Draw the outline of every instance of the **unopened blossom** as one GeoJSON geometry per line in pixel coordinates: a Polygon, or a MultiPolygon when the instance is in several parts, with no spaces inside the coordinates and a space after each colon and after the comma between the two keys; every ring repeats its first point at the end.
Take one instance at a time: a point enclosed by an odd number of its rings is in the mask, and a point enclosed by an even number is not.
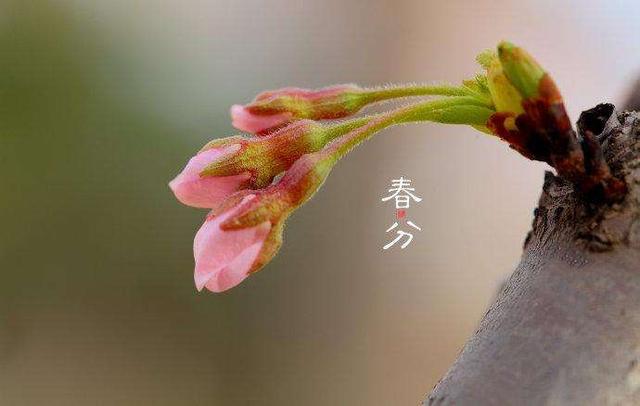
{"type": "MultiPolygon", "coordinates": [[[[551,77],[525,50],[507,42],[503,42],[498,45],[498,53],[491,53],[484,56],[487,72],[490,93],[495,105],[496,111],[487,122],[487,127],[491,132],[509,143],[511,147],[530,159],[543,161],[551,163],[553,145],[566,145],[566,148],[577,149],[577,142],[571,134],[573,130],[561,96],[551,77]],[[566,138],[566,142],[557,142],[561,138],[566,138]]],[[[561,155],[567,155],[564,151],[561,155]]]]}
{"type": "Polygon", "coordinates": [[[393,99],[420,96],[478,96],[478,94],[465,86],[435,85],[416,85],[363,88],[353,85],[339,85],[313,90],[290,87],[261,93],[250,103],[245,105],[235,105],[231,107],[232,124],[238,129],[261,136],[269,133],[289,122],[302,119],[322,120],[343,118],[355,114],[367,105],[393,99]]]}
{"type": "Polygon", "coordinates": [[[210,214],[194,239],[194,249],[195,265],[194,278],[197,290],[201,290],[205,287],[212,292],[221,292],[237,285],[252,273],[257,272],[276,255],[282,243],[285,222],[292,212],[309,199],[323,183],[335,160],[320,152],[301,157],[277,183],[262,190],[243,191],[229,198],[221,207],[217,214],[210,214]]]}
{"type": "Polygon", "coordinates": [[[210,214],[196,235],[194,241],[194,252],[195,264],[194,279],[197,290],[200,291],[205,288],[213,292],[222,292],[235,286],[244,280],[249,274],[256,260],[271,229],[271,223],[267,220],[253,226],[231,230],[225,230],[220,227],[222,223],[242,209],[243,205],[249,204],[257,195],[248,195],[227,210],[217,215],[210,214]]]}
{"type": "Polygon", "coordinates": [[[361,90],[355,85],[340,85],[316,90],[305,89],[290,87],[261,93],[250,103],[246,105],[235,105],[231,107],[232,124],[237,129],[254,134],[263,135],[283,126],[292,121],[299,119],[309,119],[316,120],[341,118],[353,114],[362,107],[360,94],[361,90]]]}
{"type": "Polygon", "coordinates": [[[248,138],[237,136],[216,140],[208,144],[188,162],[183,170],[169,185],[178,200],[184,204],[201,208],[214,208],[230,195],[239,190],[250,188],[258,189],[269,185],[276,176],[286,170],[303,154],[316,151],[335,135],[334,127],[320,125],[310,120],[300,120],[266,137],[256,138],[248,138]]]}

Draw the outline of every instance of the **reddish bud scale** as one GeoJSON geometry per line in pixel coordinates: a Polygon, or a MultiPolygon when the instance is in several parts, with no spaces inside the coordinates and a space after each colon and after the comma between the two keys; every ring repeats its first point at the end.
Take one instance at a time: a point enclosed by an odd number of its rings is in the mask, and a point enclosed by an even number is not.
{"type": "MultiPolygon", "coordinates": [[[[570,156],[575,154],[579,147],[561,96],[557,88],[549,75],[545,73],[541,78],[534,96],[524,99],[522,105],[525,112],[517,117],[516,123],[518,132],[518,146],[512,145],[522,153],[531,159],[543,161],[555,166],[553,160],[552,155],[570,156]]],[[[576,166],[582,166],[581,158],[577,156],[571,160],[576,166]]]]}
{"type": "Polygon", "coordinates": [[[491,132],[509,144],[511,148],[513,148],[524,156],[530,159],[535,159],[535,157],[531,154],[526,141],[527,141],[523,133],[517,129],[508,129],[505,124],[508,119],[515,119],[515,114],[508,112],[497,112],[490,117],[486,125],[491,132]]]}
{"type": "Polygon", "coordinates": [[[562,155],[570,155],[572,149],[577,149],[577,142],[574,135],[568,136],[558,136],[553,134],[574,134],[559,91],[549,75],[545,73],[541,78],[534,96],[523,99],[521,103],[524,113],[518,114],[511,112],[498,112],[492,115],[487,123],[487,127],[496,135],[508,143],[514,149],[529,159],[543,161],[553,165],[550,150],[556,150],[556,154],[563,150],[562,155]],[[551,144],[556,143],[555,149],[551,144]]]}
{"type": "MultiPolygon", "coordinates": [[[[604,157],[599,143],[590,132],[583,132],[581,141],[577,137],[565,108],[562,98],[554,82],[547,73],[542,73],[534,91],[529,83],[521,86],[529,89],[530,96],[521,100],[524,113],[517,115],[514,128],[508,128],[508,120],[512,120],[514,114],[502,112],[493,114],[486,125],[493,133],[509,143],[511,147],[530,159],[546,162],[557,170],[558,175],[573,183],[579,191],[592,200],[617,201],[625,195],[627,189],[625,183],[613,175],[604,157]]],[[[518,66],[514,64],[513,69],[517,72],[518,66]]]]}

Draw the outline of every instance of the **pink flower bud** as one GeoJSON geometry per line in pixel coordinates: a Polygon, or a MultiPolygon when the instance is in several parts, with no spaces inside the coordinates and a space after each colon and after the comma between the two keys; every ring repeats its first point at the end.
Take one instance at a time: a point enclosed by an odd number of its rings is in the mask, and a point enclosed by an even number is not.
{"type": "Polygon", "coordinates": [[[214,208],[227,197],[241,188],[251,177],[249,171],[229,176],[200,176],[203,169],[213,163],[223,160],[236,153],[241,149],[241,144],[232,144],[227,146],[215,147],[201,151],[191,159],[181,173],[173,180],[169,184],[177,199],[185,205],[201,208],[214,208]]]}
{"type": "Polygon", "coordinates": [[[299,119],[309,119],[314,120],[333,119],[345,117],[355,113],[364,106],[365,100],[361,96],[363,90],[353,85],[339,85],[316,90],[303,89],[290,87],[261,93],[250,103],[244,106],[238,105],[231,106],[231,113],[233,126],[243,131],[259,135],[264,135],[287,124],[292,121],[299,119]]]}
{"type": "Polygon", "coordinates": [[[179,201],[190,206],[215,209],[225,198],[242,189],[261,189],[270,185],[275,177],[285,171],[302,155],[320,149],[333,135],[331,127],[325,127],[311,120],[299,120],[267,136],[246,138],[238,136],[214,140],[208,144],[195,156],[191,159],[181,173],[169,184],[179,201]]]}
{"type": "Polygon", "coordinates": [[[236,286],[246,278],[252,270],[253,265],[261,251],[271,229],[271,224],[268,220],[250,227],[229,230],[219,227],[222,223],[256,198],[256,195],[247,195],[240,202],[216,216],[210,214],[196,235],[194,241],[194,250],[195,266],[194,279],[196,287],[200,292],[204,287],[213,292],[221,292],[236,286]]]}
{"type": "Polygon", "coordinates": [[[264,189],[252,191],[248,190],[240,191],[226,199],[219,207],[216,215],[210,214],[196,235],[194,242],[195,269],[194,276],[196,287],[200,292],[204,287],[213,292],[221,292],[237,285],[252,273],[257,272],[275,256],[281,245],[285,221],[291,213],[306,201],[319,188],[330,171],[334,159],[317,154],[307,154],[299,159],[280,181],[264,189]]]}

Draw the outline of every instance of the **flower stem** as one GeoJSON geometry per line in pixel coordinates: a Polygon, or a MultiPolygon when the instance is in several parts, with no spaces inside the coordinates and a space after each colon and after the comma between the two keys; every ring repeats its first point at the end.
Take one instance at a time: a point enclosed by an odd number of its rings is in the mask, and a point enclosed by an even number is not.
{"type": "Polygon", "coordinates": [[[484,105],[491,106],[492,102],[490,98],[486,97],[470,88],[463,86],[439,85],[417,85],[413,86],[401,85],[400,86],[366,89],[361,93],[363,105],[399,98],[419,96],[442,96],[455,97],[466,96],[473,97],[482,102],[484,105]]]}
{"type": "Polygon", "coordinates": [[[396,98],[416,96],[428,96],[432,95],[441,96],[470,96],[470,92],[467,88],[448,85],[427,85],[409,86],[401,85],[401,86],[367,89],[363,91],[366,98],[367,102],[371,103],[396,98]]]}
{"type": "MultiPolygon", "coordinates": [[[[427,121],[451,124],[465,124],[475,126],[484,126],[488,119],[495,111],[489,108],[481,101],[474,97],[468,96],[461,96],[432,101],[421,102],[402,107],[389,112],[364,118],[366,123],[359,119],[351,124],[355,128],[350,132],[343,135],[319,153],[326,154],[336,161],[342,157],[354,147],[369,138],[376,133],[388,127],[402,123],[427,121]]],[[[348,124],[343,124],[343,128],[349,128],[348,124]]],[[[329,130],[329,134],[335,135],[329,130]]]]}
{"type": "Polygon", "coordinates": [[[322,134],[322,144],[327,144],[334,141],[338,144],[350,144],[357,145],[376,132],[393,125],[404,123],[427,121],[454,124],[467,124],[475,126],[484,126],[488,118],[494,111],[486,106],[483,102],[472,96],[461,96],[417,103],[399,108],[386,113],[366,116],[344,121],[326,126],[322,134]]]}

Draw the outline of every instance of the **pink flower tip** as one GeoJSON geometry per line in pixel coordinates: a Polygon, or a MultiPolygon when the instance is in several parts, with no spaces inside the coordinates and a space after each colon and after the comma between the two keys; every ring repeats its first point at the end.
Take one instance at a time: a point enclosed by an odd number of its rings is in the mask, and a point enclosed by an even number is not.
{"type": "Polygon", "coordinates": [[[281,127],[291,121],[293,117],[290,112],[285,112],[273,114],[255,114],[245,107],[241,105],[233,105],[230,110],[232,121],[232,125],[239,130],[253,134],[263,135],[273,130],[281,127]]]}
{"type": "Polygon", "coordinates": [[[168,184],[178,200],[182,203],[193,207],[204,208],[215,208],[227,197],[241,188],[243,183],[250,179],[251,174],[246,172],[230,176],[201,176],[201,172],[209,165],[225,158],[232,154],[238,152],[241,147],[239,144],[233,144],[229,146],[214,148],[202,151],[192,157],[180,174],[168,184]]]}
{"type": "Polygon", "coordinates": [[[222,229],[221,225],[224,221],[238,212],[243,206],[256,197],[255,195],[248,195],[238,205],[216,216],[210,214],[194,238],[194,252],[195,264],[194,279],[197,290],[200,291],[204,288],[213,292],[222,292],[236,286],[248,277],[256,260],[262,249],[271,229],[271,224],[269,220],[252,227],[229,230],[222,229]]]}

